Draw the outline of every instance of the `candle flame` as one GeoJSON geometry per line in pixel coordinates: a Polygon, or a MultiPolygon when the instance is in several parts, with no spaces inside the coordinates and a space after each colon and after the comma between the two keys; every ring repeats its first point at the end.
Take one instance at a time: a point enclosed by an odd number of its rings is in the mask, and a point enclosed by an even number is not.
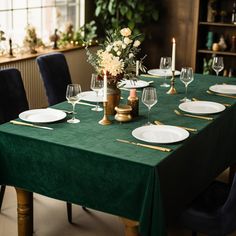
{"type": "Polygon", "coordinates": [[[172,40],[173,44],[174,43],[176,42],[174,37],[172,40]]]}

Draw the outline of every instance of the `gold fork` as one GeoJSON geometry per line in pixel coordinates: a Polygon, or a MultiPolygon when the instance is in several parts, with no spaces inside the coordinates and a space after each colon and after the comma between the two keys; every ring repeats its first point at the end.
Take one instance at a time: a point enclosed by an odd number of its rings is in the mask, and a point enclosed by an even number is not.
{"type": "Polygon", "coordinates": [[[234,98],[235,100],[236,96],[231,95],[223,94],[212,92],[208,90],[207,89],[207,93],[213,95],[222,96],[223,97],[234,98]]]}
{"type": "Polygon", "coordinates": [[[207,120],[214,120],[212,119],[214,118],[205,116],[193,115],[179,112],[178,110],[174,110],[174,111],[177,115],[189,117],[193,118],[197,118],[207,120]]]}
{"type": "MultiPolygon", "coordinates": [[[[232,104],[224,103],[220,103],[223,105],[227,107],[230,107],[231,105],[232,104]]],[[[193,98],[191,99],[194,101],[201,101],[199,99],[193,98]]]]}
{"type": "MultiPolygon", "coordinates": [[[[197,129],[193,128],[191,128],[180,126],[175,126],[183,129],[184,129],[191,132],[197,132],[197,129]]],[[[156,120],[153,122],[157,125],[165,125],[163,123],[157,120],[156,120]]]]}

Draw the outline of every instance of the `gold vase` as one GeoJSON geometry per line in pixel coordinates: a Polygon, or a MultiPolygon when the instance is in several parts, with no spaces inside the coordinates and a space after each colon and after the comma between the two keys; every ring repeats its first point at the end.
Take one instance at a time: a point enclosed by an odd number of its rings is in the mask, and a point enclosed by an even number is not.
{"type": "Polygon", "coordinates": [[[117,88],[117,83],[108,83],[107,88],[107,97],[108,101],[107,106],[107,115],[115,115],[116,111],[115,112],[115,107],[119,105],[120,101],[120,96],[121,92],[119,88],[117,88]]]}

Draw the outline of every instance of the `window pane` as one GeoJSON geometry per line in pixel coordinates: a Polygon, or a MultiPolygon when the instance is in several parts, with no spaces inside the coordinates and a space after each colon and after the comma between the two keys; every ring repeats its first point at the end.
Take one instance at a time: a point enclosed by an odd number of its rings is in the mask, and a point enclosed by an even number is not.
{"type": "Polygon", "coordinates": [[[68,21],[70,21],[74,26],[75,28],[76,18],[76,8],[74,7],[69,6],[68,9],[68,21]]]}
{"type": "Polygon", "coordinates": [[[54,6],[55,4],[55,0],[43,0],[42,2],[42,6],[54,6]]]}
{"type": "Polygon", "coordinates": [[[44,40],[45,44],[48,44],[49,42],[49,36],[53,34],[56,27],[57,29],[58,27],[56,21],[56,9],[54,8],[49,7],[47,8],[43,8],[42,11],[42,18],[43,16],[42,26],[43,32],[42,37],[44,40]]]}
{"type": "Polygon", "coordinates": [[[23,38],[25,34],[25,28],[27,24],[27,11],[25,10],[17,10],[13,12],[13,30],[15,38],[18,43],[22,42],[23,38]]]}
{"type": "Polygon", "coordinates": [[[29,9],[28,14],[28,23],[36,28],[36,32],[39,37],[41,37],[42,33],[41,22],[41,9],[29,9]]]}
{"type": "Polygon", "coordinates": [[[41,5],[41,0],[28,0],[28,5],[29,9],[31,7],[40,7],[41,5]]]}
{"type": "Polygon", "coordinates": [[[11,12],[10,11],[6,11],[4,12],[0,12],[0,16],[1,22],[0,29],[4,31],[5,33],[6,38],[7,36],[7,35],[12,28],[11,16],[11,12]]]}
{"type": "Polygon", "coordinates": [[[0,0],[0,10],[4,10],[11,9],[11,1],[7,0],[0,0]]]}
{"type": "Polygon", "coordinates": [[[67,4],[66,0],[55,0],[56,5],[66,5],[67,4]]]}
{"type": "Polygon", "coordinates": [[[26,8],[27,6],[27,1],[25,0],[13,0],[13,9],[26,8]]]}

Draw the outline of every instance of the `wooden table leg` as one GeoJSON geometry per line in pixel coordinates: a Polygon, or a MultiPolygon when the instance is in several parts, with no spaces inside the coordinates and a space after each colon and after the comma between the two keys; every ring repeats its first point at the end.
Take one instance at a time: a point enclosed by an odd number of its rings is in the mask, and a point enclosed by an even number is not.
{"type": "Polygon", "coordinates": [[[18,223],[18,236],[32,236],[33,234],[33,194],[32,192],[28,192],[24,190],[18,188],[14,188],[16,189],[17,197],[17,203],[18,223]]]}
{"type": "Polygon", "coordinates": [[[139,222],[131,220],[125,218],[121,218],[121,219],[123,222],[125,226],[125,236],[139,236],[138,230],[139,222]]]}

